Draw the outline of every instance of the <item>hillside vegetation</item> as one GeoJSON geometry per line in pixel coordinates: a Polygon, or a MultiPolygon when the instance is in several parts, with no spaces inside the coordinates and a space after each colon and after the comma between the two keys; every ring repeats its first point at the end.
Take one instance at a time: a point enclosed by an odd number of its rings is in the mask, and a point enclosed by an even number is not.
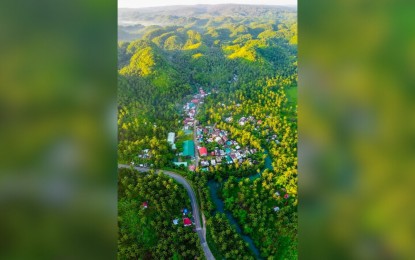
{"type": "MultiPolygon", "coordinates": [[[[182,108],[201,87],[210,94],[199,107],[197,117],[201,125],[214,125],[219,129],[229,132],[230,137],[243,146],[254,147],[270,156],[271,167],[253,179],[241,178],[258,174],[264,165],[263,158],[258,158],[259,164],[252,166],[237,163],[230,166],[216,165],[207,172],[182,170],[183,175],[193,181],[200,191],[201,207],[207,218],[208,230],[218,254],[227,259],[238,258],[248,250],[240,235],[234,231],[225,216],[217,214],[207,187],[207,180],[214,180],[220,183],[220,196],[225,201],[226,209],[234,216],[244,233],[252,238],[262,257],[272,259],[297,259],[297,98],[296,94],[297,80],[297,30],[296,11],[288,7],[263,6],[223,5],[217,6],[200,5],[189,7],[180,6],[161,8],[119,9],[118,75],[119,79],[118,104],[118,151],[120,163],[130,163],[140,156],[140,162],[157,168],[174,167],[173,160],[177,154],[166,141],[168,132],[175,132],[177,141],[192,138],[183,133],[182,108]],[[248,116],[252,120],[241,126],[237,120],[248,116]],[[231,234],[233,244],[226,242],[226,234],[231,234]],[[224,122],[229,116],[236,120],[230,122],[224,122]],[[222,228],[217,222],[224,223],[222,228]],[[143,151],[148,151],[143,158],[143,151]]],[[[119,207],[124,218],[128,204],[124,201],[119,207]]],[[[140,243],[148,249],[157,244],[155,237],[152,244],[140,243]]],[[[197,256],[198,249],[194,248],[190,255],[197,256]]]]}

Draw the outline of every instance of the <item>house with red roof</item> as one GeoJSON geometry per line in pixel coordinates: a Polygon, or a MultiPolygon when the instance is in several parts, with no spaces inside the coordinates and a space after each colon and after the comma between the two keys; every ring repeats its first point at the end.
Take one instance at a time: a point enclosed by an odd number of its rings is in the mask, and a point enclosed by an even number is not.
{"type": "Polygon", "coordinates": [[[195,165],[189,165],[188,169],[191,171],[195,171],[196,167],[195,165]]]}
{"type": "Polygon", "coordinates": [[[191,220],[188,218],[183,218],[183,222],[184,226],[191,226],[192,224],[191,220]]]}
{"type": "Polygon", "coordinates": [[[200,146],[199,151],[200,156],[207,156],[207,148],[205,147],[201,147],[200,146]]]}
{"type": "Polygon", "coordinates": [[[148,208],[148,202],[144,202],[143,201],[142,206],[144,209],[148,208]]]}

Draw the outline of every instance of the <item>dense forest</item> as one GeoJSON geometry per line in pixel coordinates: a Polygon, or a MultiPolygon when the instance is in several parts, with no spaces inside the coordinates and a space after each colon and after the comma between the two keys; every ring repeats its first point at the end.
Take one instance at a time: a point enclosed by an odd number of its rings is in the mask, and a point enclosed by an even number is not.
{"type": "Polygon", "coordinates": [[[201,258],[202,253],[197,235],[191,227],[184,227],[180,225],[175,225],[172,221],[175,219],[181,219],[181,209],[190,207],[190,203],[184,188],[179,185],[169,178],[162,174],[156,175],[152,172],[141,174],[129,169],[119,169],[118,207],[119,215],[118,219],[119,225],[118,254],[118,259],[172,259],[170,258],[182,259],[201,258]]]}
{"type": "MultiPolygon", "coordinates": [[[[255,257],[242,239],[242,235],[251,237],[262,258],[279,259],[297,259],[297,253],[297,81],[297,15],[295,10],[287,7],[229,5],[213,6],[202,6],[134,9],[119,9],[118,75],[119,79],[118,104],[118,146],[119,162],[161,169],[173,169],[191,181],[198,193],[201,209],[206,217],[210,247],[215,249],[215,258],[238,259],[255,257]],[[176,133],[176,145],[181,149],[184,141],[193,139],[192,134],[186,133],[183,127],[183,106],[201,88],[210,93],[199,106],[196,117],[201,126],[213,126],[224,131],[242,147],[255,148],[261,156],[253,155],[258,164],[252,165],[246,163],[218,164],[207,171],[190,171],[185,167],[178,167],[173,163],[178,153],[167,141],[168,132],[176,133]],[[236,232],[224,214],[217,211],[208,186],[209,180],[219,184],[218,194],[225,204],[225,208],[237,221],[242,233],[236,232]],[[269,165],[264,165],[266,156],[270,161],[269,165]]],[[[187,205],[185,193],[165,176],[148,174],[141,176],[123,169],[119,175],[120,194],[119,205],[120,238],[119,255],[124,259],[141,257],[151,259],[169,258],[186,259],[203,254],[200,250],[196,234],[178,229],[160,229],[172,225],[171,220],[178,208],[187,205]],[[137,204],[151,193],[161,193],[156,197],[165,200],[164,207],[169,208],[153,220],[151,210],[137,210],[137,204]],[[181,238],[190,251],[175,251],[159,238],[181,238]],[[135,231],[152,233],[144,242],[135,231]],[[142,224],[154,221],[147,228],[154,228],[152,232],[144,230],[142,224]],[[168,224],[164,224],[161,218],[168,219],[168,224]]],[[[155,203],[154,196],[149,199],[149,205],[155,203]]],[[[206,144],[209,151],[214,149],[214,145],[206,144]]]]}

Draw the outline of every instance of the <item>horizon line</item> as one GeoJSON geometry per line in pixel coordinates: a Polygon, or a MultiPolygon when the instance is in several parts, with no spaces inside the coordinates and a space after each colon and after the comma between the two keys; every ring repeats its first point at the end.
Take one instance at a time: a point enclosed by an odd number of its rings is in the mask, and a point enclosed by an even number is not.
{"type": "Polygon", "coordinates": [[[231,3],[211,4],[190,4],[170,5],[156,5],[152,6],[134,7],[117,7],[117,9],[141,9],[159,7],[178,7],[197,6],[204,6],[231,5],[240,5],[245,6],[243,5],[250,6],[272,6],[291,7],[297,7],[297,1],[296,3],[290,4],[260,4],[236,3],[231,3]]]}

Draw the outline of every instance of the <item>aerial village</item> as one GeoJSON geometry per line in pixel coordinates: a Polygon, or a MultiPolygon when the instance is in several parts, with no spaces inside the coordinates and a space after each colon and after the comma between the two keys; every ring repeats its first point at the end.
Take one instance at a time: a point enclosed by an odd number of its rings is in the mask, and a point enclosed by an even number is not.
{"type": "MultiPolygon", "coordinates": [[[[205,93],[201,87],[198,94],[193,95],[192,100],[186,103],[183,107],[183,130],[186,135],[193,135],[193,140],[185,140],[183,143],[183,149],[176,153],[178,160],[173,163],[177,166],[187,167],[191,171],[195,171],[198,166],[203,171],[209,171],[209,166],[215,166],[219,164],[226,165],[237,163],[241,164],[246,162],[249,165],[258,164],[259,162],[251,158],[253,154],[261,152],[254,148],[241,147],[239,143],[229,137],[229,132],[216,128],[216,124],[211,126],[200,126],[195,118],[198,106],[203,103],[203,98],[212,93],[205,93]]],[[[173,149],[176,149],[175,138],[175,133],[169,132],[167,140],[171,145],[173,149]]],[[[239,124],[243,125],[249,120],[256,120],[251,116],[247,118],[243,117],[239,120],[239,124]]],[[[231,122],[233,118],[229,117],[224,120],[227,122],[231,122]]],[[[259,120],[258,124],[262,124],[259,120]]]]}
{"type": "Polygon", "coordinates": [[[242,148],[235,140],[231,140],[228,136],[228,132],[226,131],[215,128],[215,126],[198,126],[196,133],[196,141],[199,145],[197,146],[199,155],[201,159],[200,162],[200,166],[204,169],[209,169],[203,167],[214,166],[217,164],[232,164],[237,162],[241,163],[247,160],[250,165],[259,163],[256,160],[252,161],[248,156],[251,154],[257,153],[257,149],[242,148]],[[214,145],[214,148],[208,151],[208,148],[204,145],[208,143],[210,147],[213,147],[211,144],[215,144],[214,145]]]}
{"type": "MultiPolygon", "coordinates": [[[[202,171],[208,171],[217,165],[231,165],[235,163],[249,165],[256,165],[260,162],[253,158],[258,158],[258,156],[253,156],[263,153],[255,148],[249,147],[242,147],[237,141],[230,138],[229,132],[218,128],[214,125],[199,125],[196,119],[197,109],[203,102],[204,98],[212,93],[206,93],[201,87],[198,92],[192,96],[190,101],[186,102],[182,108],[183,120],[183,124],[182,131],[186,140],[177,140],[175,132],[168,132],[167,141],[171,146],[172,150],[176,152],[176,157],[173,163],[176,166],[186,168],[190,171],[195,171],[197,167],[202,171]],[[180,143],[180,149],[177,148],[177,143],[180,143]]],[[[256,120],[252,115],[239,117],[239,119],[234,119],[232,116],[225,117],[224,122],[231,123],[235,120],[237,120],[237,124],[241,127],[245,126],[247,123],[255,125],[254,131],[259,131],[263,122],[260,120],[256,120]]],[[[151,160],[152,154],[149,149],[144,149],[138,156],[138,166],[143,167],[152,167],[151,160]]],[[[280,144],[276,134],[270,133],[267,139],[268,142],[272,141],[278,144],[280,144]]]]}

